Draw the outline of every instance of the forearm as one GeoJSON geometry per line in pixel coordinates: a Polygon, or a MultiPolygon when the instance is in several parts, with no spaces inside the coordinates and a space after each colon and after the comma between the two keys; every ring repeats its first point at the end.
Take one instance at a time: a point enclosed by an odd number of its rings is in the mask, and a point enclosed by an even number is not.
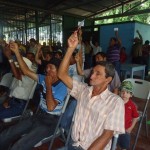
{"type": "Polygon", "coordinates": [[[47,107],[49,111],[53,111],[57,105],[58,103],[54,98],[52,94],[52,87],[50,87],[46,89],[46,101],[47,107]]]}
{"type": "Polygon", "coordinates": [[[58,71],[58,77],[66,84],[69,89],[72,89],[73,85],[72,84],[72,79],[68,74],[68,70],[70,62],[70,59],[74,50],[74,48],[68,48],[66,53],[62,61],[58,71]]]}
{"type": "Polygon", "coordinates": [[[39,50],[40,52],[39,48],[35,56],[35,60],[37,64],[41,64],[41,60],[39,58],[39,50]]]}
{"type": "Polygon", "coordinates": [[[19,65],[19,66],[24,74],[26,75],[28,70],[29,70],[29,69],[25,63],[21,55],[20,54],[18,50],[15,54],[17,58],[19,65]]]}
{"type": "Polygon", "coordinates": [[[104,130],[103,134],[94,141],[88,149],[89,150],[103,150],[112,138],[113,136],[113,132],[115,131],[109,130],[104,130]]]}
{"type": "Polygon", "coordinates": [[[132,124],[130,128],[131,128],[131,130],[134,128],[138,120],[138,118],[134,118],[132,122],[132,124]]]}
{"type": "Polygon", "coordinates": [[[79,75],[84,76],[84,71],[82,69],[79,61],[76,62],[77,67],[77,71],[79,75]]]}

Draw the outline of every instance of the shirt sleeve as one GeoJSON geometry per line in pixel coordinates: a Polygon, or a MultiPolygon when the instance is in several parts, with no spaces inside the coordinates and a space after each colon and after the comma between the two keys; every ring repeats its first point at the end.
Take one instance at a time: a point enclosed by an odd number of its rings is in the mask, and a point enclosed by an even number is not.
{"type": "Polygon", "coordinates": [[[80,96],[87,84],[80,82],[79,82],[74,79],[73,80],[73,87],[71,91],[70,90],[70,95],[75,98],[75,99],[80,100],[80,96]]]}
{"type": "Polygon", "coordinates": [[[110,89],[113,93],[114,89],[115,89],[120,87],[121,83],[120,79],[118,75],[117,71],[115,71],[115,75],[113,79],[110,84],[110,89]]]}
{"type": "Polygon", "coordinates": [[[67,89],[65,85],[64,84],[60,84],[62,85],[60,86],[56,89],[55,88],[55,92],[53,94],[55,95],[53,95],[55,100],[57,101],[61,104],[64,100],[67,94],[67,89]]]}
{"type": "Polygon", "coordinates": [[[89,77],[91,73],[92,69],[86,69],[85,71],[84,69],[84,74],[85,78],[89,78],[89,77]]]}
{"type": "Polygon", "coordinates": [[[139,116],[139,114],[137,110],[137,106],[133,103],[132,104],[132,117],[134,118],[138,118],[139,116]]]}
{"type": "Polygon", "coordinates": [[[114,108],[112,108],[108,115],[104,124],[104,129],[109,130],[115,131],[114,132],[114,134],[121,134],[125,132],[124,118],[125,114],[124,116],[125,110],[123,100],[119,97],[116,101],[114,105],[114,108]]]}

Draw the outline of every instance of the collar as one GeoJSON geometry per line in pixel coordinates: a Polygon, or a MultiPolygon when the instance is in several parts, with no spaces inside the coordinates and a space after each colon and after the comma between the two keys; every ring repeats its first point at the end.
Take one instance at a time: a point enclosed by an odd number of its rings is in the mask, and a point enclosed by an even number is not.
{"type": "Polygon", "coordinates": [[[58,80],[56,82],[51,85],[54,87],[56,86],[62,81],[58,80]]]}
{"type": "MultiPolygon", "coordinates": [[[[108,95],[110,91],[108,90],[108,86],[103,92],[98,95],[95,96],[100,96],[101,98],[105,100],[108,95]]],[[[93,87],[92,85],[89,89],[90,97],[92,95],[93,87]]]]}

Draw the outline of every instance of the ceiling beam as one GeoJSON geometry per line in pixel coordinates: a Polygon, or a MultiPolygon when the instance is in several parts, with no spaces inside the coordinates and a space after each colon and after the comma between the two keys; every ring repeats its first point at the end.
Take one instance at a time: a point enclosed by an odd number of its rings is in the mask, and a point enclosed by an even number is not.
{"type": "Polygon", "coordinates": [[[33,6],[25,5],[27,4],[16,3],[4,0],[0,0],[0,3],[3,4],[4,4],[17,7],[25,8],[33,10],[46,11],[47,11],[47,10],[33,6]]]}

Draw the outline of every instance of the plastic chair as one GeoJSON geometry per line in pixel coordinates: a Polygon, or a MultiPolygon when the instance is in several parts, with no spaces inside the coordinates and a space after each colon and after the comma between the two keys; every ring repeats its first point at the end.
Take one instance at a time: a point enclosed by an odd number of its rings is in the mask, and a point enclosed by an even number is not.
{"type": "Polygon", "coordinates": [[[112,147],[111,145],[111,150],[116,150],[118,138],[119,136],[119,134],[115,134],[113,138],[112,147]]]}
{"type": "Polygon", "coordinates": [[[21,115],[16,116],[8,118],[5,118],[1,120],[5,123],[11,122],[15,120],[18,120],[25,116],[30,114],[30,115],[34,114],[30,111],[27,111],[27,109],[30,99],[32,99],[34,93],[37,83],[35,80],[32,88],[32,89],[30,93],[27,101],[25,106],[21,115]]]}
{"type": "Polygon", "coordinates": [[[49,150],[51,150],[51,149],[53,145],[53,141],[54,143],[55,138],[61,135],[63,138],[63,140],[66,140],[64,133],[64,131],[60,126],[61,120],[64,113],[66,109],[66,107],[70,98],[70,94],[68,94],[65,99],[65,102],[61,111],[61,113],[57,124],[53,135],[49,135],[51,136],[45,138],[36,144],[34,147],[38,147],[45,143],[50,142],[48,141],[52,141],[50,143],[49,150]]]}
{"type": "Polygon", "coordinates": [[[0,82],[0,85],[10,88],[11,84],[12,84],[13,78],[14,78],[12,73],[7,73],[4,75],[3,76],[0,82]]]}
{"type": "MultiPolygon", "coordinates": [[[[147,121],[147,107],[149,102],[150,96],[150,82],[144,80],[138,79],[128,78],[130,79],[123,80],[126,81],[130,81],[132,83],[133,87],[134,87],[133,92],[134,97],[141,98],[139,99],[145,100],[145,104],[144,108],[142,112],[142,116],[141,116],[139,125],[136,135],[135,142],[133,146],[133,149],[131,150],[135,150],[135,149],[137,142],[140,131],[144,117],[146,117],[146,123],[147,121]]],[[[147,123],[146,125],[146,131],[148,137],[148,132],[147,123]]]]}

